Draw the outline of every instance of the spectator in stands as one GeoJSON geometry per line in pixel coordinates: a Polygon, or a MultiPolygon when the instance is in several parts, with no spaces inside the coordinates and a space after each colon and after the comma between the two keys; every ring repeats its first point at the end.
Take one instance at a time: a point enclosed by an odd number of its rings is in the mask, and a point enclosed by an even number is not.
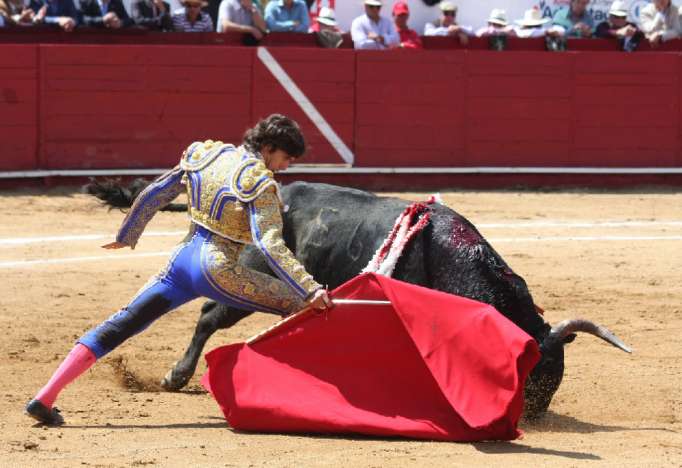
{"type": "MultiPolygon", "coordinates": [[[[0,0],[0,14],[3,18],[3,21],[6,26],[30,26],[34,25],[35,14],[33,10],[28,7],[28,4],[24,3],[24,0],[0,0]]],[[[36,21],[40,19],[41,18],[37,18],[36,21]]]]}
{"type": "Polygon", "coordinates": [[[214,28],[212,20],[208,13],[202,12],[202,8],[206,7],[209,4],[203,0],[180,0],[183,7],[174,11],[172,15],[173,29],[179,32],[213,32],[214,28]]]}
{"type": "Polygon", "coordinates": [[[501,9],[493,9],[487,21],[487,26],[483,27],[476,31],[476,37],[488,37],[489,47],[492,50],[501,51],[507,49],[507,36],[516,36],[513,28],[507,21],[506,11],[501,9]]]}
{"type": "Polygon", "coordinates": [[[39,24],[52,25],[68,32],[72,31],[76,27],[77,10],[72,0],[31,0],[29,6],[34,11],[34,23],[39,24]]]}
{"type": "Polygon", "coordinates": [[[680,36],[682,32],[682,28],[679,15],[679,8],[669,0],[653,0],[653,2],[645,6],[640,13],[640,22],[642,30],[652,47],[656,47],[663,42],[680,36]]]}
{"type": "Polygon", "coordinates": [[[442,1],[439,5],[441,12],[441,17],[433,23],[426,23],[424,33],[425,36],[453,36],[458,38],[461,44],[467,44],[469,35],[473,33],[472,28],[464,26],[458,25],[456,21],[457,8],[451,1],[442,1]]]}
{"type": "Polygon", "coordinates": [[[130,26],[134,24],[133,20],[129,17],[122,0],[80,0],[79,23],[85,26],[101,28],[117,29],[130,26]]]}
{"type": "Polygon", "coordinates": [[[333,9],[326,7],[322,7],[312,23],[310,30],[310,32],[315,34],[319,45],[325,48],[339,48],[343,42],[342,32],[335,18],[335,14],[333,9]]]}
{"type": "Polygon", "coordinates": [[[257,0],[222,0],[219,7],[218,17],[217,32],[240,32],[244,34],[244,42],[252,46],[263,38],[267,30],[267,26],[262,13],[261,7],[257,0]]]}
{"type": "Polygon", "coordinates": [[[310,19],[307,4],[302,0],[270,0],[265,9],[265,20],[269,30],[275,32],[296,32],[307,33],[310,26],[310,19]]]}
{"type": "Polygon", "coordinates": [[[423,45],[419,36],[415,30],[409,28],[407,23],[409,19],[409,9],[407,3],[403,1],[399,1],[394,4],[392,12],[395,26],[400,38],[399,48],[422,49],[423,45]]]}
{"type": "Polygon", "coordinates": [[[504,36],[515,35],[514,29],[508,22],[506,12],[505,10],[496,8],[492,10],[487,21],[487,25],[477,30],[475,34],[477,37],[500,36],[504,36]]]}
{"type": "Polygon", "coordinates": [[[173,27],[171,16],[169,3],[162,0],[134,0],[131,7],[132,11],[132,16],[135,24],[150,30],[163,31],[171,31],[173,27]]]}
{"type": "Polygon", "coordinates": [[[552,20],[553,24],[564,28],[568,37],[580,37],[587,38],[592,36],[594,27],[594,21],[592,15],[587,9],[590,0],[570,0],[570,4],[557,10],[554,15],[552,20]]]}
{"type": "Polygon", "coordinates": [[[624,51],[634,51],[643,37],[643,34],[635,24],[627,21],[628,11],[626,3],[621,0],[615,0],[610,7],[607,20],[598,24],[595,30],[595,36],[601,38],[618,38],[624,51]]]}
{"type": "Polygon", "coordinates": [[[392,22],[386,18],[380,15],[382,4],[381,0],[364,0],[365,14],[354,19],[351,25],[351,34],[355,49],[382,50],[397,47],[399,43],[399,36],[392,22]]]}

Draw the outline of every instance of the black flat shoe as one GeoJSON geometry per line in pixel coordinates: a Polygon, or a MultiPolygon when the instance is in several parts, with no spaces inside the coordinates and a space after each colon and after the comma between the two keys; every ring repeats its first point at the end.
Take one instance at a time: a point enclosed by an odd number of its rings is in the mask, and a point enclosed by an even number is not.
{"type": "Polygon", "coordinates": [[[64,424],[64,420],[57,408],[48,408],[40,401],[36,399],[32,399],[25,407],[25,414],[26,414],[40,422],[46,425],[53,426],[59,426],[64,424]]]}

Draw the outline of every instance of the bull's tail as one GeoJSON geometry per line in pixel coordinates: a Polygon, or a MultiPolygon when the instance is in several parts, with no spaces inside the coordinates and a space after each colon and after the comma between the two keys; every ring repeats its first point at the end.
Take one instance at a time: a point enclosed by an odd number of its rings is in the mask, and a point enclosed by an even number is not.
{"type": "MultiPolygon", "coordinates": [[[[83,186],[82,191],[87,194],[92,195],[100,199],[103,203],[111,208],[130,208],[137,197],[147,186],[150,182],[141,178],[134,179],[127,187],[122,183],[121,179],[106,179],[101,181],[91,178],[89,183],[83,186]]],[[[187,211],[187,205],[179,203],[170,203],[161,209],[161,211],[182,212],[187,211]]]]}

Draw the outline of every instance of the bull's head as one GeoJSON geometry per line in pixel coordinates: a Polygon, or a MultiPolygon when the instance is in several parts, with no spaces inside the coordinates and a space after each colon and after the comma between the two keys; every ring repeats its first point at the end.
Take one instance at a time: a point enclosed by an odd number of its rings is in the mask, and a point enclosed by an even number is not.
{"type": "Polygon", "coordinates": [[[573,319],[564,321],[553,327],[540,343],[541,359],[532,371],[527,380],[525,390],[525,407],[524,411],[527,418],[535,418],[542,415],[547,409],[563,378],[564,366],[564,345],[573,341],[576,337],[575,332],[585,332],[598,337],[630,354],[631,349],[606,328],[587,320],[579,319],[573,319]]]}

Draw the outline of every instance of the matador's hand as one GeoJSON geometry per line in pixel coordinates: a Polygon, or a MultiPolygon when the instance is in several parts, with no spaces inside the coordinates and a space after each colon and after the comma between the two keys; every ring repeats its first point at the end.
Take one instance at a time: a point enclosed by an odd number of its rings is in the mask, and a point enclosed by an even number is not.
{"type": "Polygon", "coordinates": [[[310,306],[316,309],[328,309],[333,307],[333,303],[329,296],[327,291],[324,289],[320,289],[315,292],[313,296],[309,302],[310,306]]]}
{"type": "Polygon", "coordinates": [[[123,248],[128,247],[128,245],[120,242],[115,241],[101,246],[102,248],[107,249],[119,249],[123,248]]]}

